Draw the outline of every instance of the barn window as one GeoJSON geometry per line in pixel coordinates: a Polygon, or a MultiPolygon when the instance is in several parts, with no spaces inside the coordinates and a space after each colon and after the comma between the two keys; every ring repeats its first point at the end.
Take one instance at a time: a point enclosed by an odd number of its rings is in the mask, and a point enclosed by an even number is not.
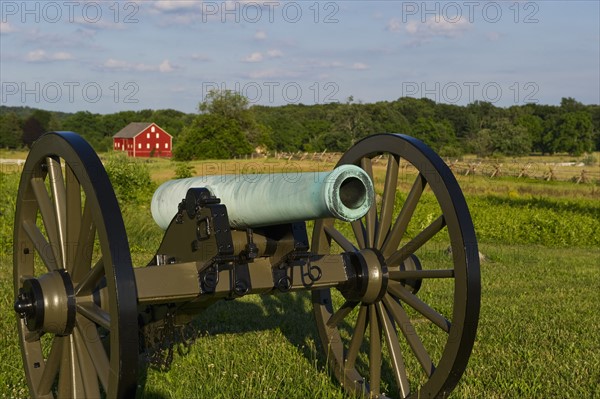
{"type": "Polygon", "coordinates": [[[167,143],[165,143],[165,149],[168,149],[169,148],[169,144],[167,143]]]}
{"type": "Polygon", "coordinates": [[[138,149],[141,149],[142,146],[141,143],[138,143],[138,149]]]}
{"type": "Polygon", "coordinates": [[[150,149],[150,144],[148,143],[147,142],[146,149],[150,149]]]}
{"type": "Polygon", "coordinates": [[[157,140],[159,138],[159,134],[157,131],[156,136],[157,140]]]}
{"type": "MultiPolygon", "coordinates": [[[[155,131],[155,126],[152,126],[151,128],[151,132],[154,133],[155,131]]],[[[157,137],[158,139],[158,134],[157,137]]]]}
{"type": "Polygon", "coordinates": [[[147,139],[151,138],[150,137],[150,133],[147,133],[147,139]]]}
{"type": "Polygon", "coordinates": [[[159,143],[156,143],[156,147],[154,148],[159,149],[159,143]]]}

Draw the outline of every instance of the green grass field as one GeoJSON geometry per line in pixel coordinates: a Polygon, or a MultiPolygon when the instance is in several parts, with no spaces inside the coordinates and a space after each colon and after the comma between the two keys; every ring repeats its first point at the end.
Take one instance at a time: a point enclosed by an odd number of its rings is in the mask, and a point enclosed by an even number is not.
{"type": "MultiPolygon", "coordinates": [[[[453,393],[452,398],[600,398],[600,214],[599,188],[595,185],[520,180],[505,178],[493,180],[480,177],[461,177],[459,181],[466,194],[485,261],[482,265],[482,303],[477,340],[466,373],[453,393]]],[[[139,396],[149,398],[347,398],[325,366],[326,358],[319,342],[312,314],[309,292],[269,296],[249,296],[236,300],[217,303],[200,315],[195,324],[200,335],[186,353],[176,354],[169,372],[145,369],[140,379],[139,396]]],[[[28,397],[18,344],[13,310],[12,265],[12,230],[18,174],[1,174],[0,210],[0,310],[3,315],[0,321],[0,398],[28,397]]],[[[148,197],[139,202],[121,204],[135,265],[144,265],[158,247],[162,233],[151,220],[148,197]]],[[[169,162],[149,164],[155,182],[173,177],[174,167],[169,162]]],[[[199,163],[194,165],[196,172],[211,169],[241,170],[249,163],[199,163]]],[[[255,161],[253,167],[268,170],[270,161],[255,161]]],[[[411,176],[401,176],[401,187],[407,187],[412,181],[411,176]]],[[[426,216],[428,209],[426,196],[421,211],[426,216]]],[[[332,165],[319,165],[325,170],[332,165]]],[[[375,177],[382,173],[376,169],[375,177]]]]}

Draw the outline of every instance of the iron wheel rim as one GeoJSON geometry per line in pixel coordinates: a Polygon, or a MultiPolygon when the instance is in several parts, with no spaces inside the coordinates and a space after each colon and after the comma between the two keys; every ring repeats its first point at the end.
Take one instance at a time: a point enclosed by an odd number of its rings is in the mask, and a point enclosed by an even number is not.
{"type": "Polygon", "coordinates": [[[131,397],[137,388],[138,348],[137,304],[135,281],[126,233],[118,204],[108,177],[98,156],[85,140],[71,132],[53,132],[43,135],[32,147],[24,167],[19,187],[15,222],[13,260],[13,278],[16,298],[24,279],[40,277],[61,270],[71,282],[73,290],[69,300],[75,300],[75,312],[72,329],[61,335],[44,331],[30,332],[22,318],[17,317],[19,339],[28,386],[32,397],[131,397]],[[42,340],[51,341],[50,349],[42,348],[42,340]]]}
{"type": "MultiPolygon", "coordinates": [[[[422,142],[406,135],[382,134],[363,139],[344,154],[337,165],[354,164],[363,168],[373,177],[372,160],[380,156],[387,156],[387,161],[381,205],[374,204],[362,221],[353,222],[354,237],[346,240],[339,236],[331,218],[316,221],[313,233],[312,251],[318,253],[330,253],[332,240],[345,250],[375,248],[383,252],[387,263],[398,251],[399,238],[388,241],[399,220],[392,217],[400,162],[407,162],[419,172],[402,207],[416,207],[421,199],[421,194],[416,194],[416,200],[410,200],[412,191],[421,192],[428,186],[438,202],[450,243],[454,286],[451,322],[443,350],[435,365],[425,348],[426,357],[418,347],[426,345],[418,337],[409,339],[401,327],[407,313],[392,303],[390,297],[402,307],[412,308],[407,302],[397,297],[399,293],[412,303],[417,295],[398,291],[397,283],[391,283],[383,299],[373,304],[346,303],[334,310],[331,289],[313,291],[313,308],[321,341],[327,352],[328,362],[337,378],[347,391],[377,397],[386,397],[380,390],[382,365],[378,373],[370,363],[385,363],[380,354],[369,354],[368,366],[359,371],[355,365],[357,354],[361,352],[352,341],[365,339],[365,335],[369,335],[369,352],[372,344],[381,351],[386,347],[389,358],[388,363],[394,377],[396,397],[444,397],[453,389],[464,372],[474,343],[479,313],[480,295],[479,254],[472,221],[462,192],[453,174],[441,158],[422,142]],[[408,346],[421,365],[427,381],[415,387],[409,384],[406,370],[397,371],[405,366],[403,352],[392,341],[403,338],[409,341],[408,346]],[[340,308],[351,306],[359,308],[350,337],[343,339],[339,327],[327,325],[334,314],[341,314],[340,308]],[[429,373],[425,365],[429,359],[433,368],[429,373]]],[[[408,224],[414,215],[408,210],[408,224]]],[[[405,258],[406,251],[395,258],[405,258]]],[[[441,227],[425,244],[445,227],[441,227]]],[[[435,316],[437,324],[444,323],[435,316]]],[[[434,273],[450,274],[442,270],[434,273]]],[[[424,230],[436,223],[437,219],[424,230]]],[[[405,228],[400,238],[404,238],[405,228]]]]}

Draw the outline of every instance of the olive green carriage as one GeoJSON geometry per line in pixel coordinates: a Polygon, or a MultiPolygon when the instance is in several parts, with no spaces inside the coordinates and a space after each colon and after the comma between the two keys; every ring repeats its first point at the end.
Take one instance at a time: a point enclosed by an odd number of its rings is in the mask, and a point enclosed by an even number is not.
{"type": "Polygon", "coordinates": [[[472,221],[463,195],[450,169],[431,149],[418,140],[405,135],[385,134],[370,136],[357,143],[343,155],[333,173],[318,176],[274,175],[264,179],[266,190],[247,177],[244,184],[233,182],[233,195],[210,180],[204,187],[196,180],[184,191],[165,188],[171,199],[163,200],[163,215],[169,215],[163,242],[147,266],[133,268],[121,213],[110,182],[97,155],[82,138],[71,132],[52,132],[41,137],[32,147],[21,176],[14,229],[14,287],[19,339],[28,386],[32,397],[133,397],[138,386],[139,348],[144,349],[144,334],[167,320],[182,326],[214,302],[254,294],[268,294],[310,290],[321,347],[334,375],[348,392],[368,397],[421,398],[447,397],[458,382],[467,365],[476,335],[480,296],[479,255],[472,221]],[[310,246],[305,220],[315,219],[310,246]],[[269,189],[269,182],[286,181],[291,185],[269,189]]]}

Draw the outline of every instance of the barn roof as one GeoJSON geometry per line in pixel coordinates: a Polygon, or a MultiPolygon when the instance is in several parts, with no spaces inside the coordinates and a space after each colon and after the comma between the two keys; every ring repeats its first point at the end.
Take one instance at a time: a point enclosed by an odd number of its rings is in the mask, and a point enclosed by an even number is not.
{"type": "Polygon", "coordinates": [[[132,122],[126,126],[113,136],[115,138],[132,138],[136,136],[149,126],[154,123],[148,122],[132,122]]]}

